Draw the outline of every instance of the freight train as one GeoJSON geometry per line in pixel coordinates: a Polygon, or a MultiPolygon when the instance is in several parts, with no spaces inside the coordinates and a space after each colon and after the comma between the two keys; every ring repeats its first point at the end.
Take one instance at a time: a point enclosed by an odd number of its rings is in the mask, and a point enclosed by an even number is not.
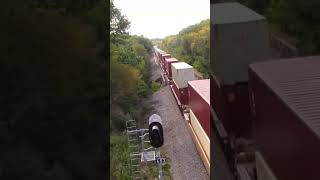
{"type": "Polygon", "coordinates": [[[221,180],[297,180],[305,179],[312,180],[320,180],[318,161],[320,163],[320,56],[316,56],[276,59],[272,59],[269,45],[270,39],[267,22],[265,17],[238,3],[219,3],[211,5],[211,56],[210,79],[200,79],[195,77],[193,68],[185,62],[181,62],[167,53],[155,47],[157,60],[163,72],[163,80],[169,84],[182,114],[185,119],[207,171],[213,178],[221,180]],[[222,168],[224,162],[228,166],[227,170],[222,168]],[[210,138],[214,140],[210,146],[210,138]],[[210,150],[212,155],[210,160],[210,150]]]}
{"type": "Polygon", "coordinates": [[[210,134],[211,130],[210,125],[210,79],[201,79],[195,75],[195,71],[192,66],[173,57],[169,54],[161,50],[154,46],[154,50],[156,57],[156,63],[161,67],[162,73],[163,82],[169,85],[178,105],[182,115],[196,145],[198,151],[206,169],[210,175],[210,134]]]}
{"type": "MultiPolygon", "coordinates": [[[[302,179],[315,180],[320,179],[317,163],[320,159],[320,133],[319,129],[320,119],[319,107],[320,93],[320,56],[277,59],[273,59],[270,44],[270,35],[266,18],[241,4],[233,2],[234,3],[219,3],[211,5],[211,69],[211,108],[213,133],[222,149],[229,167],[230,173],[234,175],[234,179],[249,180],[298,180],[302,179]]],[[[215,167],[219,166],[217,158],[213,158],[211,163],[218,163],[212,168],[212,173],[218,176],[222,173],[215,167]]],[[[211,151],[216,153],[215,146],[211,146],[211,151]]]]}

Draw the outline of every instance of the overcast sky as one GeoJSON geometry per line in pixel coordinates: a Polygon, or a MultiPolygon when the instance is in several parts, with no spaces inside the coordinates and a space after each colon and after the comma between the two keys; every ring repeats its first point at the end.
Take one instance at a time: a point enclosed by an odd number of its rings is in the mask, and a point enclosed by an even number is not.
{"type": "Polygon", "coordinates": [[[121,10],[122,14],[126,15],[131,23],[129,31],[130,35],[143,35],[143,36],[151,39],[154,38],[163,38],[167,36],[176,34],[184,28],[190,25],[196,24],[203,20],[210,18],[210,1],[208,0],[142,0],[114,0],[115,6],[121,10]]]}

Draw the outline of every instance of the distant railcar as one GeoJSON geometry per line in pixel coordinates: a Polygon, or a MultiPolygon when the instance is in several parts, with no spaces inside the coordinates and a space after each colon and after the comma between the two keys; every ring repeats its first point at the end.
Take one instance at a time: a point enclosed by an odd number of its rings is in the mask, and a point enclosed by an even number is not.
{"type": "Polygon", "coordinates": [[[165,53],[165,52],[155,46],[154,45],[154,49],[155,53],[158,63],[160,63],[161,66],[162,60],[162,56],[161,55],[165,53]]]}
{"type": "Polygon", "coordinates": [[[166,67],[167,68],[166,64],[166,60],[169,59],[173,58],[171,56],[171,54],[165,53],[161,55],[161,61],[162,65],[161,63],[164,72],[167,73],[166,67]]]}
{"type": "Polygon", "coordinates": [[[171,64],[179,62],[179,60],[175,58],[165,58],[165,62],[164,60],[165,63],[164,68],[165,66],[165,71],[170,81],[171,79],[172,81],[172,77],[171,64]]]}

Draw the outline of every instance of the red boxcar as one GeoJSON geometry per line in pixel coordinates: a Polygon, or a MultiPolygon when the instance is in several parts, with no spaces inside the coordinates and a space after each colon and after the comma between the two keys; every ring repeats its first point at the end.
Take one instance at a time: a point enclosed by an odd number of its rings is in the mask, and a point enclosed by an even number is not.
{"type": "Polygon", "coordinates": [[[154,45],[155,53],[159,61],[160,63],[161,61],[161,57],[162,59],[161,54],[162,54],[166,53],[160,49],[159,49],[155,46],[154,45]]]}
{"type": "Polygon", "coordinates": [[[171,58],[171,55],[167,53],[163,53],[162,55],[161,53],[161,61],[164,71],[165,69],[165,59],[167,58],[171,58]]]}
{"type": "Polygon", "coordinates": [[[163,60],[163,58],[164,60],[163,55],[167,53],[165,52],[163,52],[163,51],[159,53],[159,60],[161,68],[164,69],[164,65],[163,60]]]}
{"type": "Polygon", "coordinates": [[[172,79],[172,77],[171,64],[173,63],[180,62],[175,58],[165,58],[165,62],[164,60],[165,64],[165,70],[167,75],[170,80],[172,79]]]}
{"type": "Polygon", "coordinates": [[[250,65],[249,73],[250,81],[250,92],[252,113],[254,121],[254,135],[259,151],[275,175],[280,180],[320,180],[319,172],[320,152],[320,73],[319,69],[320,65],[320,56],[272,61],[250,65]]]}
{"type": "Polygon", "coordinates": [[[209,138],[210,139],[211,128],[210,127],[210,81],[209,79],[205,79],[203,80],[199,80],[189,81],[188,84],[188,92],[189,106],[190,108],[193,112],[204,130],[209,138]]]}

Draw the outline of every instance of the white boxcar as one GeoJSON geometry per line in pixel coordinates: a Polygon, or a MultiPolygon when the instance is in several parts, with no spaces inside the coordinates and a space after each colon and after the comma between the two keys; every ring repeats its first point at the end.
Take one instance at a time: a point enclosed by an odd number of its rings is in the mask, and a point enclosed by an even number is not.
{"type": "Polygon", "coordinates": [[[211,36],[210,34],[211,42],[211,72],[219,81],[221,85],[231,85],[238,82],[247,82],[248,78],[248,64],[254,62],[267,60],[269,57],[269,40],[268,25],[265,17],[236,2],[230,3],[219,3],[211,5],[211,36]]]}

